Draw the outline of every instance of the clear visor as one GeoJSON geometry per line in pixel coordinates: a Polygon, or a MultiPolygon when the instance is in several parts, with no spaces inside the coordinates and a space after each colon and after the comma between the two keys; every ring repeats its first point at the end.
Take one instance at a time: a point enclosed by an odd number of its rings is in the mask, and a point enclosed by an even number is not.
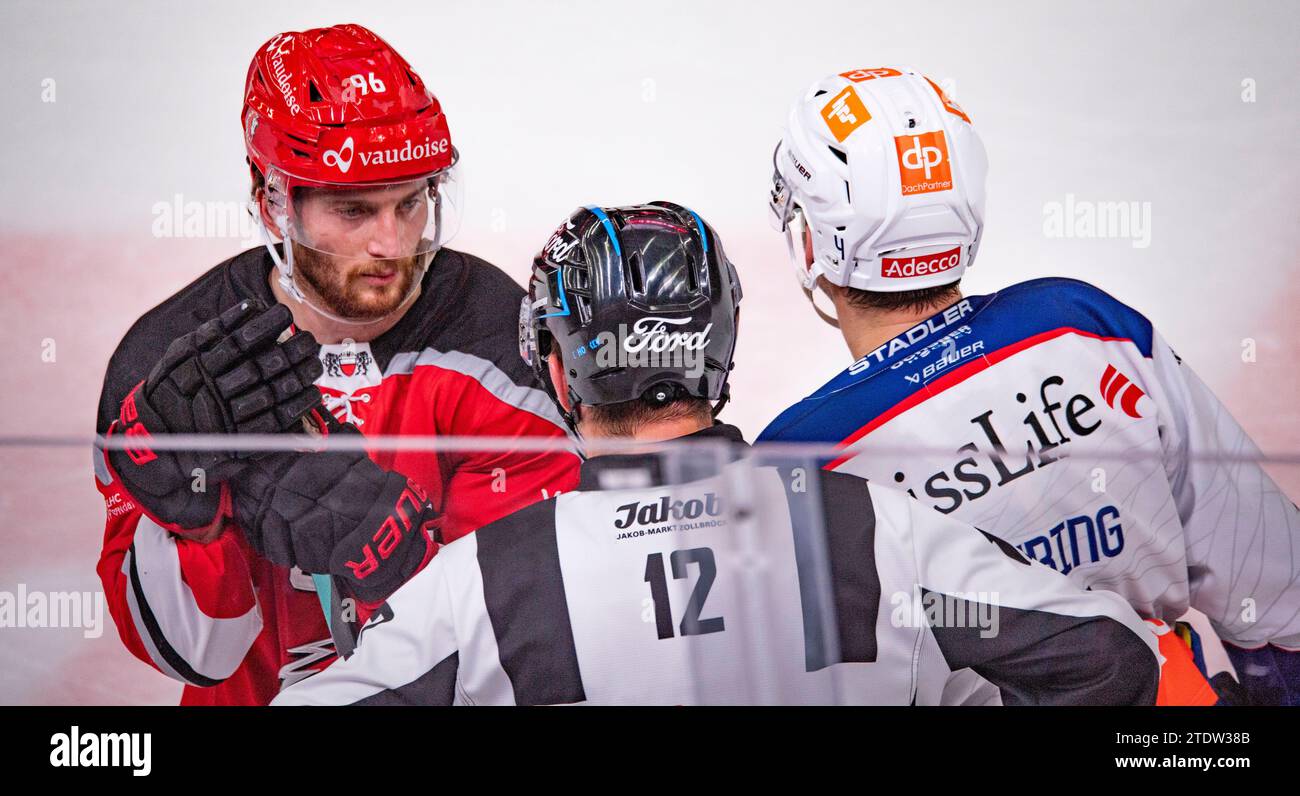
{"type": "Polygon", "coordinates": [[[840,328],[831,297],[825,295],[818,285],[819,271],[811,266],[806,248],[810,236],[806,218],[798,205],[791,203],[786,205],[788,212],[785,216],[782,230],[786,241],[789,261],[797,281],[805,295],[821,319],[835,328],[840,328]]]}
{"type": "Polygon", "coordinates": [[[463,185],[455,165],[434,174],[402,181],[360,184],[326,183],[301,179],[274,169],[266,176],[267,204],[274,232],[284,240],[324,255],[349,261],[425,259],[450,241],[459,230],[463,204],[463,185]]]}
{"type": "Polygon", "coordinates": [[[279,284],[291,296],[337,322],[365,324],[393,315],[416,295],[424,275],[436,252],[455,236],[460,224],[463,191],[454,166],[414,179],[358,184],[331,183],[303,180],[272,168],[266,178],[266,208],[272,231],[285,244],[281,255],[268,238],[267,245],[280,273],[279,284]]]}
{"type": "Polygon", "coordinates": [[[777,157],[780,150],[779,143],[773,154],[773,168],[772,187],[769,198],[769,221],[776,231],[787,232],[795,210],[790,188],[777,166],[777,157]]]}

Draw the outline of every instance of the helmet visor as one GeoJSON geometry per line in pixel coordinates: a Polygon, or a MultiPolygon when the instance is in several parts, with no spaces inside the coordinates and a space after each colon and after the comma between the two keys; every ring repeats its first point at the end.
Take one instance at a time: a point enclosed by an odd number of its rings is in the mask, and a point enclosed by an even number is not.
{"type": "Polygon", "coordinates": [[[459,230],[461,190],[454,167],[430,175],[397,181],[350,184],[309,181],[271,168],[266,181],[266,213],[287,250],[280,278],[286,289],[330,317],[349,322],[366,322],[385,317],[404,305],[416,291],[434,254],[459,230]]]}
{"type": "Polygon", "coordinates": [[[463,189],[457,169],[453,166],[430,175],[398,181],[357,184],[320,182],[298,178],[273,168],[267,176],[267,207],[276,233],[285,240],[327,256],[346,259],[398,260],[429,255],[451,240],[459,229],[462,212],[463,189]]]}

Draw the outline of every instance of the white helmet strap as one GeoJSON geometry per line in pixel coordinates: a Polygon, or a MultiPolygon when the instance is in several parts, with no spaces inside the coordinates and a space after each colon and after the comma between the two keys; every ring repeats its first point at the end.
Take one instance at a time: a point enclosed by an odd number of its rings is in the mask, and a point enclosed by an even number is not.
{"type": "MultiPolygon", "coordinates": [[[[806,264],[805,254],[796,248],[794,241],[793,223],[785,223],[784,234],[791,263],[795,270],[796,277],[800,287],[806,297],[819,317],[830,326],[839,329],[840,324],[834,311],[828,312],[824,310],[819,305],[816,298],[819,293],[824,294],[815,280],[810,287],[807,280],[811,274],[806,264]]],[[[805,235],[808,228],[804,225],[805,235]]]]}
{"type": "Polygon", "coordinates": [[[810,290],[805,287],[803,291],[808,299],[814,310],[823,321],[836,329],[840,329],[840,324],[836,316],[833,312],[828,313],[819,306],[816,298],[818,294],[825,295],[823,290],[817,289],[810,290]]]}

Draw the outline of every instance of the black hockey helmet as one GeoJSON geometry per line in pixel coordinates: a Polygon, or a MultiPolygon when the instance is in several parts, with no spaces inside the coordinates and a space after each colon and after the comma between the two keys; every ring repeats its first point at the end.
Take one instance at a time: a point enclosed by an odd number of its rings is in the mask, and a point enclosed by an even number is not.
{"type": "MultiPolygon", "coordinates": [[[[688,395],[713,401],[715,417],[729,397],[727,382],[732,363],[741,291],[738,277],[713,229],[690,209],[665,201],[645,205],[609,208],[590,206],[577,210],[553,234],[535,259],[519,322],[521,354],[555,399],[545,357],[557,349],[565,367],[570,405],[602,405],[639,399],[658,407],[688,395]]],[[[571,428],[576,421],[560,408],[571,428]]]]}

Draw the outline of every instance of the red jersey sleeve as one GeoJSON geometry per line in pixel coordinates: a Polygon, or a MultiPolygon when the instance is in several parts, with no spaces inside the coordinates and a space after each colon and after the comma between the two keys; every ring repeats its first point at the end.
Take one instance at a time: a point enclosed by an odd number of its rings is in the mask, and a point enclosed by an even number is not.
{"type": "Polygon", "coordinates": [[[263,627],[250,575],[243,538],[232,526],[227,526],[213,542],[205,543],[179,537],[150,518],[115,475],[102,449],[94,450],[96,486],[105,500],[106,520],[103,546],[97,567],[111,613],[125,646],[136,656],[174,679],[197,686],[215,686],[236,671],[263,627]]]}

